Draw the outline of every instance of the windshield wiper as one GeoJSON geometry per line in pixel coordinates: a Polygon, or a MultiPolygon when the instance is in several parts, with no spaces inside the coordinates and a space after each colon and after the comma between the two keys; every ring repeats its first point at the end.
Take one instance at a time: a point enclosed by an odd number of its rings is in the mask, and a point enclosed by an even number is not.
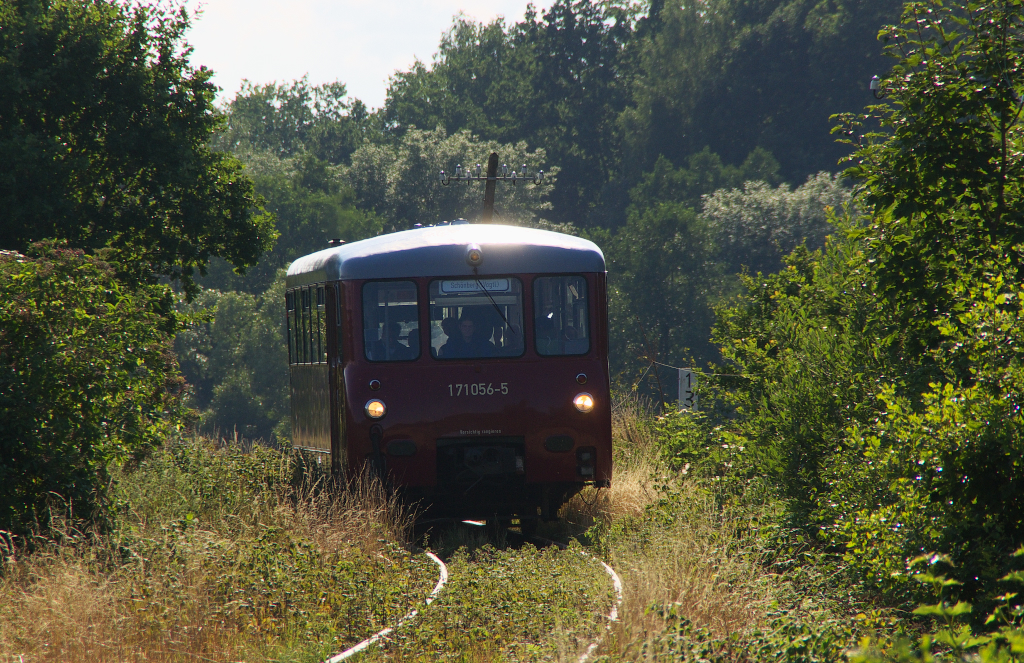
{"type": "Polygon", "coordinates": [[[504,314],[486,288],[479,279],[478,277],[474,277],[477,283],[487,296],[495,310],[496,310],[508,329],[510,329],[514,334],[518,334],[516,331],[508,321],[504,314]]]}

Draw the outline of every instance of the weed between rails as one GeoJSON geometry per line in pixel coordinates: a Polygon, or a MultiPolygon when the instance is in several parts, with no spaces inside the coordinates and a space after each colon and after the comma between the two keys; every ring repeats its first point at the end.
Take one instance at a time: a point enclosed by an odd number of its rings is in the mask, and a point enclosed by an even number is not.
{"type": "Polygon", "coordinates": [[[471,551],[462,546],[449,560],[450,581],[441,598],[425,610],[421,619],[395,633],[384,648],[373,653],[370,660],[419,661],[499,661],[576,660],[582,650],[601,633],[614,598],[608,579],[597,561],[581,554],[583,550],[575,541],[567,551],[552,547],[538,549],[528,544],[517,550],[498,550],[488,544],[471,551]]]}
{"type": "Polygon", "coordinates": [[[327,490],[326,478],[308,458],[254,446],[247,453],[238,448],[216,449],[203,443],[171,444],[119,478],[115,491],[119,516],[111,532],[77,531],[69,526],[49,541],[38,541],[32,555],[6,554],[7,569],[0,583],[0,652],[26,661],[306,660],[319,659],[395,622],[415,604],[420,604],[436,580],[436,567],[421,556],[411,556],[399,545],[412,522],[410,514],[375,483],[366,479],[339,491],[327,490]]]}

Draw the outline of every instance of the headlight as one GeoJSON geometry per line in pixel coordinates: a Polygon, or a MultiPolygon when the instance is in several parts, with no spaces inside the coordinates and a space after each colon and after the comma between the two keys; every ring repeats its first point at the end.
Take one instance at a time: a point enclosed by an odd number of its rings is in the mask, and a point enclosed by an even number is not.
{"type": "Polygon", "coordinates": [[[380,399],[372,399],[367,402],[364,409],[367,415],[372,419],[381,419],[386,413],[386,406],[380,399]]]}
{"type": "Polygon", "coordinates": [[[594,409],[594,398],[588,393],[584,392],[577,395],[572,401],[579,412],[588,413],[594,409]]]}

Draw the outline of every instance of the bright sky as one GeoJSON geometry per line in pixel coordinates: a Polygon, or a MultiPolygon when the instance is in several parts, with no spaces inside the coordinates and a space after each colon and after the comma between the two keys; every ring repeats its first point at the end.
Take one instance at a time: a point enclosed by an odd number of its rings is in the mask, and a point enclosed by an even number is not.
{"type": "MultiPolygon", "coordinates": [[[[430,64],[443,32],[449,28],[453,18],[460,10],[469,18],[486,22],[503,15],[508,23],[518,22],[525,12],[529,0],[289,0],[187,0],[189,9],[203,8],[187,37],[195,50],[191,60],[194,66],[205,65],[215,71],[214,82],[222,88],[221,99],[233,97],[244,78],[254,83],[287,82],[308,74],[312,84],[340,81],[346,84],[350,95],[362,100],[373,109],[384,102],[389,77],[397,70],[407,70],[417,58],[430,64]]],[[[540,13],[552,4],[551,0],[534,1],[540,13]]]]}

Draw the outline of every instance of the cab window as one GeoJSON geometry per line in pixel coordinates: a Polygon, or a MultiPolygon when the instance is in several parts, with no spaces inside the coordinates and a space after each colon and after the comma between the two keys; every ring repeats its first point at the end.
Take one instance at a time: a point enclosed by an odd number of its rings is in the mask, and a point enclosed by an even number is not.
{"type": "Polygon", "coordinates": [[[416,359],[420,356],[418,304],[418,295],[415,281],[376,281],[365,283],[363,287],[363,330],[365,355],[368,360],[377,362],[392,361],[407,361],[416,359]]]}
{"type": "Polygon", "coordinates": [[[556,276],[552,277],[539,277],[534,280],[534,331],[537,354],[546,356],[587,354],[590,347],[587,282],[583,276],[556,276]]]}
{"type": "Polygon", "coordinates": [[[462,359],[521,356],[524,350],[523,327],[522,283],[519,279],[508,277],[469,278],[432,280],[429,288],[431,351],[432,356],[439,359],[462,359]]]}

